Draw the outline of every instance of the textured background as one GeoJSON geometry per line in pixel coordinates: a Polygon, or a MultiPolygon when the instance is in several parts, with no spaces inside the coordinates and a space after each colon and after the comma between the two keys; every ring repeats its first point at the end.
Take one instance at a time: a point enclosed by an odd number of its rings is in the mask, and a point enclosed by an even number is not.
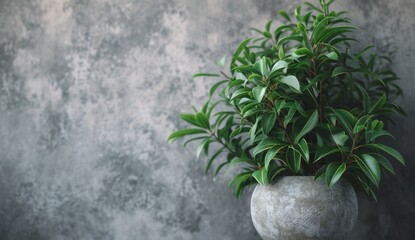
{"type": "MultiPolygon", "coordinates": [[[[258,239],[251,223],[249,212],[249,192],[241,200],[235,200],[227,188],[228,175],[223,175],[214,182],[211,176],[203,176],[204,160],[195,161],[193,148],[184,149],[178,144],[167,144],[166,139],[171,131],[184,126],[178,119],[178,114],[189,110],[191,104],[201,107],[211,81],[191,80],[191,74],[200,70],[213,70],[212,60],[231,50],[249,33],[248,27],[261,27],[280,8],[292,9],[300,1],[280,0],[71,0],[0,0],[0,239],[98,239],[239,240],[258,239]]],[[[409,113],[409,119],[397,119],[397,126],[392,129],[398,138],[394,145],[406,156],[408,168],[397,166],[398,178],[387,176],[383,180],[378,203],[368,201],[364,196],[360,196],[360,224],[350,239],[410,239],[415,233],[415,186],[414,173],[415,101],[414,67],[415,45],[415,0],[343,0],[337,2],[336,7],[350,10],[354,23],[362,29],[358,36],[366,44],[373,44],[387,51],[393,51],[394,68],[402,78],[401,85],[406,91],[406,97],[401,102],[409,113]]]]}

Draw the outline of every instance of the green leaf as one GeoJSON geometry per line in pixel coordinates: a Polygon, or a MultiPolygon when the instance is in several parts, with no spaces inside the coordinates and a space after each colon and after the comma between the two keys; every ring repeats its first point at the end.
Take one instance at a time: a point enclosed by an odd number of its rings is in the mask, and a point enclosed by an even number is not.
{"type": "Polygon", "coordinates": [[[279,115],[282,109],[286,106],[286,102],[283,100],[281,101],[277,101],[277,103],[276,103],[274,108],[277,113],[277,115],[279,115]]]}
{"type": "Polygon", "coordinates": [[[339,121],[345,129],[349,135],[349,136],[353,136],[352,127],[350,126],[354,126],[356,122],[356,118],[349,112],[345,110],[341,109],[332,109],[330,108],[332,112],[333,112],[335,116],[339,121]]]}
{"type": "Polygon", "coordinates": [[[240,127],[239,127],[232,131],[231,136],[230,134],[230,139],[231,139],[240,134],[243,128],[242,127],[241,125],[240,127]]]}
{"type": "Polygon", "coordinates": [[[348,134],[347,136],[343,130],[342,132],[340,132],[333,134],[332,135],[333,140],[336,144],[336,145],[340,146],[344,146],[346,141],[349,139],[348,134]]]}
{"type": "Polygon", "coordinates": [[[271,148],[278,145],[280,141],[275,138],[265,138],[255,147],[253,151],[253,155],[256,156],[258,154],[271,148]]]}
{"type": "Polygon", "coordinates": [[[257,129],[260,119],[261,118],[257,118],[256,122],[254,124],[251,128],[249,132],[249,135],[252,142],[254,141],[256,135],[257,129]]]}
{"type": "Polygon", "coordinates": [[[211,73],[196,73],[198,74],[194,74],[192,77],[192,78],[205,77],[219,77],[220,75],[221,74],[211,73]]]}
{"type": "Polygon", "coordinates": [[[271,25],[273,21],[274,20],[269,20],[266,25],[265,27],[266,31],[268,31],[269,33],[271,25]]]}
{"type": "Polygon", "coordinates": [[[272,73],[281,69],[283,69],[283,71],[284,75],[287,71],[287,70],[289,63],[283,60],[280,60],[276,62],[273,67],[271,71],[271,73],[272,73]]]}
{"type": "Polygon", "coordinates": [[[301,138],[306,134],[312,130],[317,125],[318,121],[318,110],[315,110],[306,123],[303,128],[298,134],[295,138],[294,142],[297,143],[298,143],[301,138]]]}
{"type": "Polygon", "coordinates": [[[364,113],[368,113],[371,103],[370,102],[370,98],[367,92],[363,87],[358,84],[355,85],[358,87],[358,88],[361,94],[362,94],[363,102],[362,101],[363,109],[364,113]]]}
{"type": "Polygon", "coordinates": [[[285,56],[284,46],[280,46],[278,51],[278,55],[279,59],[283,59],[285,56]]]}
{"type": "Polygon", "coordinates": [[[263,128],[263,133],[266,135],[270,132],[275,124],[276,118],[276,113],[274,112],[267,114],[263,116],[262,122],[263,128]]]}
{"type": "Polygon", "coordinates": [[[208,99],[203,106],[201,110],[202,113],[206,114],[207,112],[208,107],[210,103],[210,99],[208,99]]]}
{"type": "Polygon", "coordinates": [[[280,82],[285,84],[292,88],[293,89],[297,92],[301,93],[300,85],[298,80],[295,76],[291,75],[287,76],[286,76],[281,79],[280,78],[280,82]]]}
{"type": "Polygon", "coordinates": [[[266,57],[262,57],[260,61],[258,62],[257,62],[259,70],[262,76],[267,77],[269,76],[269,69],[266,59],[266,57]]]}
{"type": "Polygon", "coordinates": [[[196,115],[196,122],[202,127],[206,129],[210,129],[210,125],[209,120],[206,114],[202,112],[201,112],[196,115]]]}
{"type": "Polygon", "coordinates": [[[323,11],[319,8],[309,2],[304,2],[304,4],[308,6],[312,9],[318,12],[322,13],[323,11]]]}
{"type": "Polygon", "coordinates": [[[301,167],[301,156],[297,151],[293,150],[294,151],[291,151],[293,155],[292,154],[292,159],[290,158],[288,162],[288,163],[290,167],[296,174],[300,171],[301,167]]]}
{"type": "Polygon", "coordinates": [[[248,110],[255,109],[258,105],[259,107],[259,103],[255,102],[251,102],[253,103],[250,103],[246,105],[242,108],[241,113],[242,115],[246,115],[245,114],[248,110]]]}
{"type": "Polygon", "coordinates": [[[361,57],[366,51],[372,48],[374,48],[374,46],[372,45],[370,45],[368,46],[356,54],[355,53],[355,58],[357,59],[361,57]]]}
{"type": "Polygon", "coordinates": [[[360,157],[356,155],[356,161],[359,166],[368,178],[378,187],[380,182],[381,174],[381,172],[380,167],[378,162],[375,158],[370,155],[366,154],[362,154],[360,157]]]}
{"type": "Polygon", "coordinates": [[[300,140],[299,145],[300,148],[302,152],[302,154],[308,164],[309,160],[309,150],[307,141],[304,138],[300,140]]]}
{"type": "Polygon", "coordinates": [[[235,52],[234,52],[230,66],[231,67],[231,71],[232,75],[234,73],[234,69],[232,68],[236,67],[235,64],[237,58],[245,47],[250,41],[251,39],[249,38],[244,40],[239,44],[239,45],[235,52]]]}
{"type": "Polygon", "coordinates": [[[264,167],[267,168],[268,168],[270,163],[274,158],[279,151],[285,147],[286,146],[279,145],[281,146],[277,146],[270,148],[265,156],[265,162],[264,167]]]}
{"type": "Polygon", "coordinates": [[[228,162],[224,162],[220,164],[216,169],[215,174],[214,172],[214,177],[218,176],[217,175],[223,167],[229,164],[228,162]]]}
{"type": "Polygon", "coordinates": [[[183,137],[187,135],[200,134],[206,134],[206,131],[201,129],[182,129],[174,132],[168,137],[168,141],[170,141],[172,142],[178,139],[179,138],[183,137]]]}
{"type": "Polygon", "coordinates": [[[211,137],[207,137],[204,139],[205,140],[201,142],[197,148],[196,155],[196,159],[199,159],[202,152],[204,152],[206,156],[208,153],[209,144],[213,141],[209,138],[211,137]]]}
{"type": "Polygon", "coordinates": [[[399,152],[392,148],[382,144],[367,144],[364,146],[366,146],[372,149],[380,150],[390,155],[396,159],[403,165],[405,165],[405,162],[402,156],[399,152]]]}
{"type": "Polygon", "coordinates": [[[327,156],[335,153],[341,151],[339,148],[332,147],[326,146],[321,146],[323,147],[319,147],[316,153],[314,162],[316,162],[327,156]]]}
{"type": "Polygon", "coordinates": [[[222,153],[225,148],[226,147],[224,147],[220,148],[220,149],[216,151],[216,153],[209,158],[205,171],[205,175],[207,174],[214,160],[222,153]]]}
{"type": "Polygon", "coordinates": [[[325,176],[326,182],[329,187],[332,187],[335,183],[339,182],[338,181],[346,170],[346,164],[344,163],[337,162],[333,162],[329,164],[326,170],[325,176]]]}
{"type": "Polygon", "coordinates": [[[352,26],[339,26],[337,27],[327,28],[323,29],[319,35],[318,43],[319,42],[324,42],[322,43],[329,42],[334,38],[339,35],[345,33],[350,32],[357,29],[356,27],[352,26]]]}
{"type": "Polygon", "coordinates": [[[196,116],[193,114],[180,114],[180,118],[188,123],[192,124],[193,125],[198,127],[202,127],[196,120],[196,116]]]}
{"type": "Polygon", "coordinates": [[[264,168],[261,169],[256,171],[251,175],[257,180],[257,182],[262,185],[268,184],[268,169],[264,168]]]}
{"type": "Polygon", "coordinates": [[[252,94],[253,92],[254,98],[258,101],[256,102],[260,103],[265,95],[267,89],[266,88],[266,87],[257,86],[252,89],[252,94]]]}
{"type": "Polygon", "coordinates": [[[317,17],[316,21],[314,21],[313,25],[314,27],[312,37],[314,43],[318,43],[320,38],[320,34],[326,27],[328,23],[328,21],[332,18],[328,17],[325,17],[321,14],[320,13],[317,17]]]}
{"type": "Polygon", "coordinates": [[[392,165],[389,161],[388,159],[387,159],[383,156],[379,154],[373,153],[370,154],[374,157],[375,157],[381,166],[394,175],[395,175],[395,173],[394,169],[392,165]]]}
{"type": "Polygon", "coordinates": [[[297,111],[297,107],[296,105],[291,107],[290,108],[288,111],[287,115],[284,116],[283,124],[284,128],[287,128],[287,126],[291,121],[293,117],[297,111]]]}
{"type": "Polygon", "coordinates": [[[305,55],[309,57],[313,57],[314,55],[314,53],[310,50],[306,48],[300,48],[296,50],[295,53],[295,54],[300,55],[305,55]]]}
{"type": "Polygon", "coordinates": [[[241,96],[246,95],[250,92],[250,89],[242,88],[237,90],[232,94],[232,98],[231,96],[230,101],[234,100],[236,98],[241,96]]]}
{"type": "Polygon", "coordinates": [[[189,139],[184,142],[183,146],[186,147],[188,143],[198,140],[204,139],[207,137],[205,136],[200,136],[202,137],[197,137],[189,139]]]}
{"type": "Polygon", "coordinates": [[[283,10],[279,10],[277,13],[283,17],[288,21],[292,21],[291,20],[287,12],[283,10]]]}
{"type": "Polygon", "coordinates": [[[328,59],[336,61],[338,60],[338,56],[336,52],[331,52],[325,55],[328,59]]]}
{"type": "Polygon", "coordinates": [[[216,90],[217,90],[218,87],[224,83],[228,82],[228,80],[224,80],[219,82],[218,82],[213,85],[210,89],[209,94],[209,98],[211,98],[216,90]]]}
{"type": "Polygon", "coordinates": [[[333,78],[343,74],[347,73],[346,69],[343,67],[337,67],[333,70],[332,75],[331,77],[333,78]]]}
{"type": "Polygon", "coordinates": [[[386,102],[386,96],[384,93],[381,98],[370,108],[369,113],[373,113],[375,112],[384,106],[386,102]]]}
{"type": "Polygon", "coordinates": [[[368,135],[369,133],[370,138],[367,140],[371,142],[378,138],[378,137],[385,136],[393,137],[393,135],[392,135],[388,132],[384,130],[375,130],[371,131],[367,131],[368,135]]]}
{"type": "Polygon", "coordinates": [[[241,158],[237,157],[233,159],[229,164],[229,168],[233,167],[234,166],[239,163],[247,163],[251,161],[250,159],[246,158],[241,158]]]}
{"type": "Polygon", "coordinates": [[[373,115],[365,115],[361,117],[356,123],[353,129],[353,133],[356,134],[361,131],[367,128],[366,127],[366,126],[371,117],[373,117],[373,115]]]}
{"type": "Polygon", "coordinates": [[[300,20],[301,12],[301,4],[299,7],[298,5],[295,9],[294,14],[298,20],[300,20]]]}
{"type": "Polygon", "coordinates": [[[318,169],[315,175],[314,180],[316,181],[320,179],[321,178],[325,178],[326,171],[327,167],[327,165],[324,165],[318,169]]]}
{"type": "Polygon", "coordinates": [[[269,174],[271,177],[269,178],[271,182],[276,176],[277,176],[288,169],[287,168],[286,166],[275,166],[269,169],[269,174]]]}
{"type": "Polygon", "coordinates": [[[235,197],[239,197],[241,195],[243,188],[248,180],[251,178],[252,174],[251,172],[245,172],[240,174],[239,174],[235,177],[232,180],[229,185],[229,187],[235,186],[234,187],[234,193],[235,197]]]}

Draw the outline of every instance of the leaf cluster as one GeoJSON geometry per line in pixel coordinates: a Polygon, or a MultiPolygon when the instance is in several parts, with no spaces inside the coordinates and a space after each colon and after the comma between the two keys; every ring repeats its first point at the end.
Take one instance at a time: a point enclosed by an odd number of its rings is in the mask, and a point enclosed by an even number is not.
{"type": "MultiPolygon", "coordinates": [[[[319,0],[319,7],[306,1],[304,14],[301,6],[297,7],[293,15],[278,10],[278,14],[285,22],[272,29],[273,19],[267,23],[264,30],[253,29],[261,35],[257,38],[243,40],[234,52],[230,64],[229,74],[198,73],[193,77],[219,77],[223,78],[211,87],[208,99],[200,111],[179,116],[193,127],[179,130],[169,136],[170,141],[187,136],[194,136],[185,142],[200,141],[196,155],[204,154],[209,155],[206,172],[212,167],[215,160],[223,159],[214,171],[215,176],[223,167],[239,165],[241,172],[229,183],[238,197],[244,188],[257,183],[266,184],[283,175],[305,175],[324,180],[331,187],[341,178],[345,178],[375,198],[374,188],[379,186],[382,170],[395,174],[390,160],[394,159],[403,164],[404,160],[400,153],[394,149],[378,142],[382,136],[392,136],[385,128],[393,114],[406,114],[393,100],[402,95],[402,89],[395,83],[399,78],[388,67],[391,59],[370,52],[371,45],[358,52],[350,45],[357,40],[349,36],[358,29],[351,25],[344,12],[329,11],[332,1],[319,0]],[[209,154],[209,147],[213,144],[219,144],[213,152],[209,154]],[[216,110],[219,105],[226,105],[226,111],[216,110]]],[[[224,58],[218,62],[224,63],[224,58]]]]}

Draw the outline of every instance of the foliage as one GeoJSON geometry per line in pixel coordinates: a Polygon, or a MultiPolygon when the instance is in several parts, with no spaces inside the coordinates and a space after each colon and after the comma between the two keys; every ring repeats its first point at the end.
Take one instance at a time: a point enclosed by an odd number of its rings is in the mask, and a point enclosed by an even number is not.
{"type": "Polygon", "coordinates": [[[221,76],[225,79],[214,84],[210,89],[209,98],[200,111],[179,116],[193,127],[176,131],[169,137],[170,141],[186,136],[195,136],[186,141],[185,145],[189,142],[196,140],[202,141],[197,150],[198,157],[201,153],[208,155],[209,146],[215,143],[221,146],[211,153],[206,168],[206,174],[213,165],[218,166],[214,173],[216,175],[225,166],[240,165],[241,173],[235,176],[229,185],[234,188],[235,195],[239,196],[245,187],[258,183],[267,184],[282,175],[310,175],[323,180],[331,187],[341,178],[345,178],[374,197],[374,188],[379,186],[382,169],[395,173],[389,159],[395,159],[404,165],[404,160],[400,153],[388,146],[378,143],[379,137],[392,135],[383,127],[391,120],[391,114],[405,114],[393,100],[402,94],[402,89],[395,83],[398,78],[394,72],[388,69],[390,58],[367,53],[371,46],[352,54],[351,43],[357,40],[349,36],[358,29],[350,24],[350,19],[344,17],[345,12],[330,11],[329,8],[333,1],[320,0],[318,7],[310,3],[304,3],[307,10],[303,15],[301,6],[296,8],[293,17],[283,10],[278,12],[285,23],[272,30],[272,20],[267,23],[264,31],[253,29],[260,34],[260,38],[243,40],[233,54],[230,65],[230,74],[198,73],[194,77],[216,77],[221,76]],[[216,110],[219,105],[226,105],[226,111],[216,110]],[[226,159],[219,164],[211,164],[219,159],[226,159]],[[220,100],[212,100],[217,92],[220,100]]]}

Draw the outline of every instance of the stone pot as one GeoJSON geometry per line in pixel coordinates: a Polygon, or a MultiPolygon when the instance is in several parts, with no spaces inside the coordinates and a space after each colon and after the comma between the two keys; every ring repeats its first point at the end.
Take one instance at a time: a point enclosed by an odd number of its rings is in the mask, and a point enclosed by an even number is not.
{"type": "Polygon", "coordinates": [[[345,239],[353,228],[357,219],[358,211],[358,207],[357,198],[354,190],[350,183],[344,180],[337,182],[333,187],[329,188],[324,181],[314,181],[314,177],[308,176],[286,176],[279,179],[275,183],[268,185],[258,185],[254,191],[251,200],[251,215],[253,223],[258,233],[263,240],[338,240],[345,239]]]}

